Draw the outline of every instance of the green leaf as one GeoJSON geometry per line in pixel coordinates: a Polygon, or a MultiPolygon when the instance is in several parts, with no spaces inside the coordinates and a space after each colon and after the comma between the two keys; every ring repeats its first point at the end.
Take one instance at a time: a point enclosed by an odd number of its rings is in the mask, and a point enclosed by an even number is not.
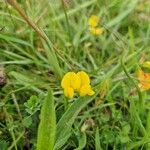
{"type": "Polygon", "coordinates": [[[122,143],[126,143],[130,141],[130,139],[128,135],[121,134],[120,137],[121,144],[122,143]]]}
{"type": "Polygon", "coordinates": [[[53,150],[54,143],[55,141],[56,125],[56,119],[55,110],[54,101],[51,90],[48,90],[48,93],[44,101],[43,105],[41,109],[40,120],[41,120],[39,126],[38,131],[37,146],[37,150],[53,150]]]}
{"type": "Polygon", "coordinates": [[[75,150],[80,150],[84,149],[84,148],[86,145],[87,138],[85,132],[81,134],[78,139],[79,143],[78,149],[77,147],[75,150]]]}
{"type": "Polygon", "coordinates": [[[23,125],[27,128],[28,128],[32,125],[33,121],[32,123],[32,119],[29,115],[29,117],[25,117],[23,120],[23,125]]]}
{"type": "MultiPolygon", "coordinates": [[[[50,49],[48,45],[43,43],[44,45],[45,51],[47,56],[48,64],[52,66],[53,68],[54,73],[55,73],[59,80],[60,79],[62,78],[62,71],[59,65],[58,59],[57,58],[55,54],[52,50],[52,49],[50,49]]],[[[49,45],[52,45],[50,43],[49,41],[49,45]]],[[[52,48],[52,46],[50,47],[52,48]]]]}
{"type": "Polygon", "coordinates": [[[8,149],[8,143],[4,140],[0,140],[0,148],[1,150],[5,150],[8,149]]]}
{"type": "Polygon", "coordinates": [[[82,109],[90,102],[94,99],[96,95],[95,93],[95,96],[91,97],[87,97],[81,98],[83,97],[78,98],[69,108],[64,114],[61,118],[57,124],[57,129],[56,140],[57,138],[54,149],[58,150],[65,144],[71,135],[71,129],[74,122],[77,116],[82,109]]]}
{"type": "Polygon", "coordinates": [[[26,100],[28,101],[24,103],[25,107],[25,110],[31,115],[32,115],[38,111],[39,109],[40,111],[40,103],[38,97],[34,95],[32,95],[29,100],[26,100]]]}
{"type": "Polygon", "coordinates": [[[99,131],[98,127],[97,127],[95,135],[95,150],[102,150],[100,142],[99,131]]]}

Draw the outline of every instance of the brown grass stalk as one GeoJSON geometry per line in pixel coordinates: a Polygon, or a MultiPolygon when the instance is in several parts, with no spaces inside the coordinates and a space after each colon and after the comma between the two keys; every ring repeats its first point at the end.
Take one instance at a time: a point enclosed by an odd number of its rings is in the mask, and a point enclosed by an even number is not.
{"type": "Polygon", "coordinates": [[[16,9],[16,10],[20,15],[28,24],[30,26],[37,32],[39,36],[43,38],[46,42],[48,42],[48,38],[44,32],[29,18],[24,12],[17,2],[15,1],[17,0],[6,0],[8,4],[9,4],[16,9]]]}

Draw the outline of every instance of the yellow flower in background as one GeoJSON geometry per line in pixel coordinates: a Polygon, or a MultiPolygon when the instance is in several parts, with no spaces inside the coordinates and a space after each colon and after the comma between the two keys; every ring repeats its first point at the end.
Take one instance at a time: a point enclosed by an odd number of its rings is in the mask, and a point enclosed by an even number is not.
{"type": "Polygon", "coordinates": [[[96,27],[98,24],[100,20],[98,16],[94,15],[90,16],[90,18],[88,20],[88,22],[89,26],[94,27],[96,27]]]}
{"type": "Polygon", "coordinates": [[[81,71],[77,73],[71,72],[66,73],[63,78],[61,82],[61,85],[64,90],[64,95],[69,98],[73,98],[74,94],[74,90],[75,91],[79,92],[80,96],[84,96],[88,95],[91,96],[95,93],[92,89],[90,83],[90,79],[88,75],[88,74],[83,71],[81,71]]]}
{"type": "Polygon", "coordinates": [[[92,34],[95,35],[99,35],[103,33],[104,29],[102,28],[96,28],[90,27],[89,29],[92,34]]]}
{"type": "Polygon", "coordinates": [[[150,61],[145,61],[147,62],[144,62],[143,61],[142,66],[146,68],[150,68],[150,61]]]}
{"type": "Polygon", "coordinates": [[[94,35],[101,35],[103,33],[104,29],[100,27],[98,27],[98,23],[100,22],[100,18],[98,16],[94,15],[92,15],[88,20],[89,27],[89,31],[94,35]]]}
{"type": "Polygon", "coordinates": [[[139,82],[139,87],[141,91],[149,90],[150,88],[150,73],[145,73],[144,71],[140,70],[139,70],[137,74],[138,78],[140,83],[139,82]]]}

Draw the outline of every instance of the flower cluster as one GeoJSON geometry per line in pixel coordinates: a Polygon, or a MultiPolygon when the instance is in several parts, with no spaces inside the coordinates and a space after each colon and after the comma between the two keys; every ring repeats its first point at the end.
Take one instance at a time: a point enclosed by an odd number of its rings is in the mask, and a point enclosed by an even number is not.
{"type": "Polygon", "coordinates": [[[80,96],[84,96],[88,95],[91,96],[95,93],[92,89],[90,83],[90,79],[88,75],[88,74],[83,71],[79,71],[78,73],[73,72],[69,72],[65,74],[61,82],[61,85],[64,90],[64,94],[66,97],[73,98],[74,94],[74,90],[75,91],[79,92],[80,96]]]}
{"type": "Polygon", "coordinates": [[[89,28],[90,32],[94,35],[99,35],[103,33],[104,29],[99,27],[98,28],[98,24],[100,21],[99,17],[95,15],[92,15],[88,20],[89,28]]]}
{"type": "Polygon", "coordinates": [[[144,71],[140,70],[139,70],[137,74],[138,79],[140,83],[138,84],[140,85],[138,85],[141,91],[149,90],[150,88],[150,73],[145,73],[144,71]]]}

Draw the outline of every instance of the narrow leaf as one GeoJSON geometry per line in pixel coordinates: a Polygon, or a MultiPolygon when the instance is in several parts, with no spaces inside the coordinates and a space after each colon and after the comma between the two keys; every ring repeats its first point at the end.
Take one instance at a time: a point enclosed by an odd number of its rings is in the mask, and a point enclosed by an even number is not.
{"type": "Polygon", "coordinates": [[[78,98],[70,107],[64,114],[57,124],[57,131],[56,138],[57,140],[55,144],[55,149],[58,150],[66,143],[70,136],[72,126],[77,116],[82,109],[90,102],[94,99],[96,95],[95,93],[95,96],[92,97],[78,98]],[[60,142],[61,140],[61,144],[60,142]]]}
{"type": "Polygon", "coordinates": [[[40,120],[41,120],[39,126],[38,131],[37,146],[37,150],[53,150],[54,143],[55,141],[56,125],[56,118],[55,114],[54,101],[51,90],[48,90],[48,93],[44,101],[43,105],[41,109],[40,120]]]}
{"type": "Polygon", "coordinates": [[[86,134],[87,133],[83,132],[78,139],[79,144],[78,148],[74,149],[77,150],[83,150],[86,145],[87,139],[86,134]]]}

